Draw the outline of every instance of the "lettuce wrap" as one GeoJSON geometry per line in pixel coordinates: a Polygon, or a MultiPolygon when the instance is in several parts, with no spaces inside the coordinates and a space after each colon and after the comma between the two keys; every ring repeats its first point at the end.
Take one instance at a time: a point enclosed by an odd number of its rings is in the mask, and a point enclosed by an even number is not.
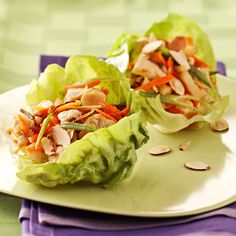
{"type": "Polygon", "coordinates": [[[131,108],[133,112],[142,110],[148,122],[157,126],[160,131],[167,133],[176,132],[196,122],[213,122],[221,118],[227,108],[229,101],[229,96],[221,97],[219,94],[216,83],[216,63],[211,44],[207,36],[201,28],[194,22],[186,17],[175,14],[170,14],[163,20],[152,25],[144,35],[126,33],[120,36],[107,54],[108,62],[115,65],[130,79],[131,87],[133,90],[130,96],[131,108]]]}
{"type": "Polygon", "coordinates": [[[55,64],[49,65],[37,80],[32,81],[26,97],[29,108],[28,110],[21,109],[19,114],[15,115],[15,123],[13,128],[9,130],[10,136],[18,146],[16,154],[19,158],[19,171],[16,175],[21,179],[48,187],[54,187],[59,184],[74,183],[80,181],[91,183],[106,187],[111,187],[118,184],[131,175],[134,166],[137,159],[136,150],[149,140],[141,112],[130,115],[126,102],[129,95],[130,88],[128,79],[115,67],[95,57],[89,56],[72,56],[67,62],[65,68],[55,64]]]}

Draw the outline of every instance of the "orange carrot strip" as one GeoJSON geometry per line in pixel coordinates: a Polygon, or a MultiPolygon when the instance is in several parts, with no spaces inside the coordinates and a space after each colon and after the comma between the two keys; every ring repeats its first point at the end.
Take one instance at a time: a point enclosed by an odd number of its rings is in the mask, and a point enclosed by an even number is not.
{"type": "Polygon", "coordinates": [[[173,107],[174,106],[176,106],[174,104],[164,103],[163,105],[164,109],[168,110],[169,109],[173,107]]]}
{"type": "Polygon", "coordinates": [[[155,53],[155,58],[159,61],[164,65],[166,65],[166,61],[163,56],[161,51],[159,51],[155,53]]]}
{"type": "Polygon", "coordinates": [[[193,55],[194,61],[194,66],[199,67],[211,67],[208,65],[203,61],[194,56],[193,55]]]}
{"type": "Polygon", "coordinates": [[[168,73],[172,73],[173,71],[174,62],[171,56],[169,57],[168,58],[166,65],[168,72],[168,73]]]}
{"type": "Polygon", "coordinates": [[[98,109],[95,109],[95,111],[105,117],[114,121],[114,122],[118,122],[117,121],[115,118],[108,114],[98,109]]]}
{"type": "Polygon", "coordinates": [[[109,90],[105,88],[103,88],[101,89],[103,93],[107,95],[108,93],[109,95],[109,90]]]}
{"type": "Polygon", "coordinates": [[[80,107],[81,103],[80,101],[75,101],[77,102],[72,102],[60,105],[55,108],[54,112],[57,113],[67,110],[75,108],[76,109],[79,105],[80,107]]]}
{"type": "Polygon", "coordinates": [[[155,77],[154,79],[147,83],[136,88],[135,90],[141,90],[139,89],[147,90],[153,87],[154,86],[159,86],[163,84],[167,83],[173,79],[174,77],[170,74],[167,75],[163,77],[155,77]]]}
{"type": "Polygon", "coordinates": [[[30,144],[26,147],[25,148],[26,151],[29,152],[43,152],[43,148],[40,142],[37,147],[36,149],[36,143],[34,142],[30,144]]]}
{"type": "Polygon", "coordinates": [[[32,135],[32,136],[28,138],[28,141],[31,143],[36,142],[37,138],[38,138],[38,134],[36,134],[32,135]]]}
{"type": "Polygon", "coordinates": [[[174,63],[174,62],[171,56],[169,57],[168,58],[166,65],[168,69],[173,67],[174,63]]]}
{"type": "Polygon", "coordinates": [[[94,110],[90,110],[90,111],[82,115],[75,120],[77,121],[82,120],[88,117],[94,113],[94,110]]]}
{"type": "Polygon", "coordinates": [[[85,88],[87,86],[89,88],[91,88],[100,84],[102,82],[99,80],[95,80],[97,81],[93,81],[85,84],[74,84],[66,86],[64,89],[66,91],[71,88],[85,88]]]}
{"type": "Polygon", "coordinates": [[[124,108],[124,109],[120,111],[120,115],[124,115],[127,116],[130,110],[130,109],[131,108],[128,107],[124,108]]]}
{"type": "Polygon", "coordinates": [[[51,123],[52,121],[53,125],[56,125],[60,123],[60,121],[57,116],[58,115],[53,115],[51,119],[51,123]]]}
{"type": "Polygon", "coordinates": [[[193,41],[192,37],[186,37],[187,46],[188,45],[193,45],[193,41]]]}

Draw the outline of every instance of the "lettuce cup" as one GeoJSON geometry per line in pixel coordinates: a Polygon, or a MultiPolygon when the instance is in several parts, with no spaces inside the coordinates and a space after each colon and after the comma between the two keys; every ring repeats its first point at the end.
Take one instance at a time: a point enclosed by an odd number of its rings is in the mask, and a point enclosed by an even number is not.
{"type": "Polygon", "coordinates": [[[170,14],[167,18],[158,23],[154,23],[148,30],[145,35],[136,35],[127,33],[119,37],[111,49],[108,53],[108,62],[117,66],[130,80],[130,85],[133,90],[131,94],[132,99],[131,106],[132,111],[142,110],[146,118],[151,124],[155,124],[159,130],[165,133],[171,133],[202,122],[214,122],[222,117],[229,102],[229,96],[221,97],[218,92],[216,80],[216,63],[213,51],[209,40],[207,36],[195,22],[182,16],[175,14],[170,14]]]}
{"type": "Polygon", "coordinates": [[[56,64],[49,65],[37,80],[32,81],[30,88],[26,96],[28,107],[14,116],[15,121],[14,125],[8,132],[16,147],[15,153],[19,158],[19,171],[16,175],[21,179],[48,187],[53,187],[59,184],[73,183],[81,181],[107,187],[111,187],[119,183],[131,174],[137,158],[135,150],[148,141],[147,131],[140,112],[131,115],[127,100],[130,89],[128,80],[117,68],[91,56],[76,56],[70,57],[64,69],[56,64]]]}

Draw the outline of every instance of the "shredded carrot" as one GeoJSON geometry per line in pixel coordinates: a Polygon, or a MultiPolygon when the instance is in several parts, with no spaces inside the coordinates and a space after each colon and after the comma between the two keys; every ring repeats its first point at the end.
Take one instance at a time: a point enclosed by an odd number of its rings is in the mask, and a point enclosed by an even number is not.
{"type": "Polygon", "coordinates": [[[109,95],[109,90],[105,88],[103,88],[101,89],[103,93],[107,95],[108,93],[109,95]]]}
{"type": "Polygon", "coordinates": [[[171,106],[173,107],[170,107],[167,109],[166,110],[172,113],[177,114],[184,114],[183,111],[182,111],[175,106],[171,106]]]}
{"type": "Polygon", "coordinates": [[[128,107],[124,108],[124,109],[120,111],[120,115],[127,116],[130,110],[130,109],[131,108],[128,107]]]}
{"type": "Polygon", "coordinates": [[[95,80],[97,81],[93,81],[85,84],[75,84],[69,85],[64,88],[64,91],[67,91],[68,89],[75,88],[83,88],[88,87],[86,88],[91,88],[100,84],[102,82],[99,80],[95,80]]]}
{"type": "Polygon", "coordinates": [[[193,55],[194,61],[194,66],[199,67],[209,67],[207,68],[211,67],[208,65],[203,61],[194,56],[193,55]]]}
{"type": "Polygon", "coordinates": [[[115,121],[113,122],[117,122],[117,120],[115,118],[108,114],[98,109],[95,109],[96,112],[109,119],[115,121]]]}
{"type": "Polygon", "coordinates": [[[109,114],[117,120],[120,120],[122,117],[123,116],[119,113],[121,112],[117,107],[106,102],[104,102],[104,106],[105,105],[102,110],[106,113],[109,114]]]}
{"type": "Polygon", "coordinates": [[[80,101],[75,101],[77,102],[71,102],[57,106],[54,111],[56,113],[58,113],[66,110],[73,109],[73,108],[76,109],[79,105],[80,107],[81,103],[80,101]]]}
{"type": "Polygon", "coordinates": [[[88,117],[94,113],[94,110],[90,110],[90,111],[82,115],[75,120],[77,121],[82,120],[88,117]]]}
{"type": "Polygon", "coordinates": [[[168,73],[172,73],[173,71],[174,62],[171,56],[169,57],[168,58],[166,65],[168,72],[168,73]]]}
{"type": "Polygon", "coordinates": [[[29,152],[43,152],[43,148],[40,142],[40,145],[39,143],[36,149],[36,143],[34,142],[30,144],[26,147],[25,148],[26,151],[29,152]]]}
{"type": "Polygon", "coordinates": [[[38,138],[38,134],[36,134],[32,135],[32,136],[28,138],[28,141],[31,143],[36,142],[37,138],[38,138]]]}
{"type": "Polygon", "coordinates": [[[176,106],[174,104],[164,103],[163,104],[164,109],[168,110],[169,109],[173,107],[174,106],[176,106]]]}
{"type": "Polygon", "coordinates": [[[156,77],[149,82],[134,89],[137,90],[141,90],[139,89],[146,90],[147,90],[153,87],[154,86],[159,86],[163,84],[167,83],[173,79],[174,77],[170,74],[167,75],[163,77],[156,77]]]}
{"type": "Polygon", "coordinates": [[[186,113],[184,112],[180,109],[175,106],[173,106],[171,107],[167,109],[165,109],[169,112],[176,114],[181,114],[187,117],[188,118],[190,118],[197,114],[196,112],[186,113]]]}
{"type": "Polygon", "coordinates": [[[161,63],[164,65],[166,65],[166,61],[163,56],[161,51],[157,51],[155,54],[155,58],[161,63]]]}
{"type": "Polygon", "coordinates": [[[193,41],[192,37],[186,37],[187,46],[188,45],[193,45],[193,41]]]}
{"type": "Polygon", "coordinates": [[[132,69],[134,67],[134,63],[133,62],[129,62],[128,67],[130,69],[132,69]]]}
{"type": "Polygon", "coordinates": [[[52,121],[53,125],[56,125],[60,123],[59,119],[58,119],[57,115],[53,115],[51,119],[51,123],[52,121]]]}

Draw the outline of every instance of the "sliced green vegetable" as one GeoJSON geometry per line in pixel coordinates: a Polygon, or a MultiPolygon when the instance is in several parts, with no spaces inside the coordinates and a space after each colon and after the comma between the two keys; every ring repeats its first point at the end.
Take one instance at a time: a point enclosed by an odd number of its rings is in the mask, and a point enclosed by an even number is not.
{"type": "Polygon", "coordinates": [[[205,74],[196,68],[194,66],[190,65],[190,73],[192,73],[192,75],[196,76],[197,79],[201,81],[209,87],[212,87],[211,83],[210,83],[205,74]]]}
{"type": "Polygon", "coordinates": [[[161,46],[158,50],[162,52],[162,54],[166,57],[170,56],[170,54],[169,49],[163,46],[161,46]]]}
{"type": "Polygon", "coordinates": [[[218,74],[220,74],[220,72],[218,71],[211,71],[209,72],[210,76],[218,74]]]}
{"type": "Polygon", "coordinates": [[[96,130],[94,126],[90,125],[77,123],[70,122],[66,122],[62,124],[61,127],[61,128],[66,129],[70,129],[79,131],[84,130],[88,130],[86,131],[92,132],[96,130]]]}
{"type": "Polygon", "coordinates": [[[51,119],[54,114],[52,111],[43,121],[39,134],[36,141],[35,148],[36,149],[37,149],[40,142],[44,134],[49,123],[51,119]]]}

